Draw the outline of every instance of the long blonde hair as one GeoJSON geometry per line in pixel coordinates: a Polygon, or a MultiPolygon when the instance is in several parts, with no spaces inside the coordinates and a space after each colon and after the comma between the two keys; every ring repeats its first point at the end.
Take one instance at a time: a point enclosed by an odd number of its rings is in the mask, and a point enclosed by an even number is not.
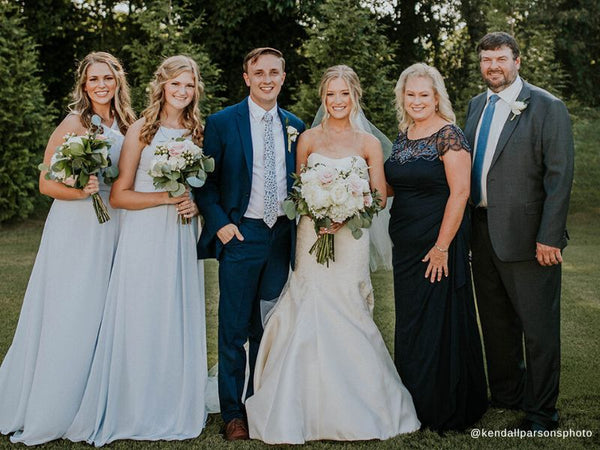
{"type": "Polygon", "coordinates": [[[438,105],[437,114],[450,123],[456,123],[456,118],[444,84],[443,78],[437,69],[424,63],[417,63],[410,66],[402,72],[394,89],[396,100],[397,117],[399,124],[399,131],[406,132],[408,128],[414,121],[406,112],[404,106],[404,96],[406,84],[409,78],[422,77],[428,78],[432,81],[432,86],[435,96],[438,101],[438,105]]]}
{"type": "Polygon", "coordinates": [[[111,113],[117,120],[121,133],[125,134],[130,125],[136,120],[135,115],[131,107],[130,92],[123,67],[117,58],[106,52],[91,52],[79,63],[77,71],[77,81],[73,90],[71,93],[72,101],[68,106],[71,113],[78,114],[82,124],[86,129],[90,129],[92,125],[91,119],[94,114],[93,106],[91,101],[85,90],[88,69],[92,64],[99,63],[103,63],[107,65],[115,78],[116,82],[116,89],[115,94],[111,102],[111,113]]]}
{"type": "Polygon", "coordinates": [[[352,105],[350,115],[350,122],[354,128],[360,106],[360,102],[362,95],[362,90],[358,76],[352,68],[346,65],[338,65],[327,68],[321,79],[319,87],[319,93],[324,113],[321,123],[324,126],[329,115],[327,111],[326,102],[328,83],[334,79],[341,79],[345,81],[349,89],[352,105]]]}
{"type": "Polygon", "coordinates": [[[156,70],[154,79],[150,82],[149,105],[141,114],[146,120],[140,132],[140,140],[148,145],[150,144],[160,126],[160,113],[165,102],[164,85],[170,80],[187,71],[191,72],[195,81],[195,88],[192,101],[184,108],[182,116],[182,125],[189,131],[186,135],[191,135],[192,139],[196,144],[201,145],[203,134],[203,127],[201,123],[201,118],[198,106],[199,100],[204,91],[204,85],[201,79],[198,67],[195,61],[190,57],[183,55],[177,55],[165,59],[156,70]]]}

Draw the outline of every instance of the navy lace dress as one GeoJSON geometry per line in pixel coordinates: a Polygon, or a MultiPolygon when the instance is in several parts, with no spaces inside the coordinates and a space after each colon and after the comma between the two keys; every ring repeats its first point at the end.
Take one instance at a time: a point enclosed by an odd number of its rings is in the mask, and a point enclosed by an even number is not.
{"type": "Polygon", "coordinates": [[[434,284],[424,277],[427,264],[421,261],[436,242],[450,191],[445,174],[444,165],[440,157],[449,151],[471,151],[462,132],[456,125],[448,124],[431,136],[415,140],[408,139],[406,134],[401,132],[394,144],[391,156],[385,163],[385,176],[395,193],[391,211],[389,230],[393,245],[394,288],[396,312],[395,347],[395,363],[401,378],[412,395],[418,416],[424,427],[439,431],[465,429],[478,421],[487,408],[487,392],[483,364],[482,351],[472,290],[468,257],[469,223],[467,212],[450,247],[448,255],[449,276],[434,284]]]}

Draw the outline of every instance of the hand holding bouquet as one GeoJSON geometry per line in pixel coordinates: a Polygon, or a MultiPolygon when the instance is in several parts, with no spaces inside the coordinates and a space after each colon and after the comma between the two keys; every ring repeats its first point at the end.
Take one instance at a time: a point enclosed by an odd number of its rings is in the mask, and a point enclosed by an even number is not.
{"type": "MultiPolygon", "coordinates": [[[[109,155],[110,141],[104,136],[95,132],[89,132],[82,136],[78,136],[73,133],[67,134],[64,138],[64,143],[59,146],[51,159],[49,166],[41,163],[38,167],[40,171],[47,171],[45,178],[63,183],[67,186],[78,189],[83,189],[93,175],[102,174],[104,183],[110,184],[118,177],[118,167],[113,166],[109,155]]],[[[101,196],[96,192],[91,195],[94,207],[99,223],[104,223],[111,218],[101,196]]],[[[91,118],[95,130],[101,129],[99,117],[95,115],[91,118]]]]}
{"type": "Polygon", "coordinates": [[[310,167],[304,167],[300,174],[294,175],[295,180],[292,193],[283,203],[284,210],[290,219],[294,218],[297,214],[309,216],[314,222],[315,231],[318,236],[316,241],[310,250],[310,254],[316,254],[317,263],[329,265],[329,261],[335,261],[334,244],[334,234],[320,234],[320,228],[329,228],[333,223],[345,224],[351,231],[354,238],[359,239],[362,235],[362,228],[370,228],[373,217],[380,209],[380,195],[376,191],[371,193],[367,169],[359,167],[354,162],[349,170],[337,169],[318,163],[310,167]]]}
{"type": "MultiPolygon", "coordinates": [[[[215,166],[213,158],[205,156],[200,148],[190,140],[178,138],[157,147],[148,172],[153,179],[153,185],[158,189],[165,189],[172,198],[184,194],[188,186],[199,188],[204,185],[208,173],[213,171],[215,166]]],[[[178,217],[182,224],[189,224],[191,219],[179,216],[178,217]]]]}

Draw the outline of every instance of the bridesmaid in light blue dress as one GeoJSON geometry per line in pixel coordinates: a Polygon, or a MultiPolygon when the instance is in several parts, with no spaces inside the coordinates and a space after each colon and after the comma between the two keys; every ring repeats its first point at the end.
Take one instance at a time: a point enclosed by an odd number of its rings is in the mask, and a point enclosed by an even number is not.
{"type": "Polygon", "coordinates": [[[169,197],[168,193],[154,187],[148,172],[156,146],[182,136],[199,144],[203,134],[197,105],[202,86],[196,63],[186,56],[175,56],[165,60],[157,70],[151,86],[150,105],[143,113],[143,118],[134,123],[126,135],[120,163],[120,176],[111,190],[111,202],[114,207],[125,209],[119,242],[107,295],[106,306],[90,376],[81,407],[65,437],[73,441],[84,441],[99,446],[121,439],[150,440],[182,440],[198,436],[204,427],[206,418],[205,391],[207,381],[203,265],[196,259],[197,221],[198,209],[187,192],[179,197],[169,197]],[[191,224],[178,224],[178,215],[193,219],[191,224]]]}
{"type": "MultiPolygon", "coordinates": [[[[43,172],[40,177],[40,192],[55,199],[48,214],[39,249],[23,301],[22,310],[13,341],[0,368],[0,433],[12,434],[11,441],[34,445],[60,438],[71,423],[80,405],[90,368],[102,316],[111,267],[117,242],[120,218],[119,212],[108,207],[109,187],[93,176],[83,190],[70,188],[58,182],[45,179],[43,172]],[[90,195],[98,190],[107,205],[111,219],[102,225],[98,223],[90,195]]],[[[110,54],[98,52],[87,55],[79,66],[77,83],[73,92],[72,113],[65,118],[51,136],[43,160],[47,164],[66,133],[82,135],[91,127],[91,117],[95,114],[102,118],[103,134],[111,141],[110,158],[117,165],[124,132],[135,119],[129,104],[129,90],[121,64],[110,54]]]]}

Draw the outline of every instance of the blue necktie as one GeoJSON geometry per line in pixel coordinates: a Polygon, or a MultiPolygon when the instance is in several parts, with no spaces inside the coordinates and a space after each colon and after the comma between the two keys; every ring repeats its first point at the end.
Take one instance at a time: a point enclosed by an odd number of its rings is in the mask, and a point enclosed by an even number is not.
{"type": "Polygon", "coordinates": [[[264,213],[263,220],[271,229],[277,220],[278,215],[277,192],[275,150],[273,128],[273,116],[267,112],[264,116],[265,125],[264,130],[264,213]]]}
{"type": "Polygon", "coordinates": [[[472,184],[471,197],[475,206],[479,205],[482,199],[482,173],[488,139],[495,109],[495,104],[500,98],[498,95],[494,94],[489,97],[488,103],[483,114],[476,145],[476,152],[471,174],[472,178],[472,184]]]}

